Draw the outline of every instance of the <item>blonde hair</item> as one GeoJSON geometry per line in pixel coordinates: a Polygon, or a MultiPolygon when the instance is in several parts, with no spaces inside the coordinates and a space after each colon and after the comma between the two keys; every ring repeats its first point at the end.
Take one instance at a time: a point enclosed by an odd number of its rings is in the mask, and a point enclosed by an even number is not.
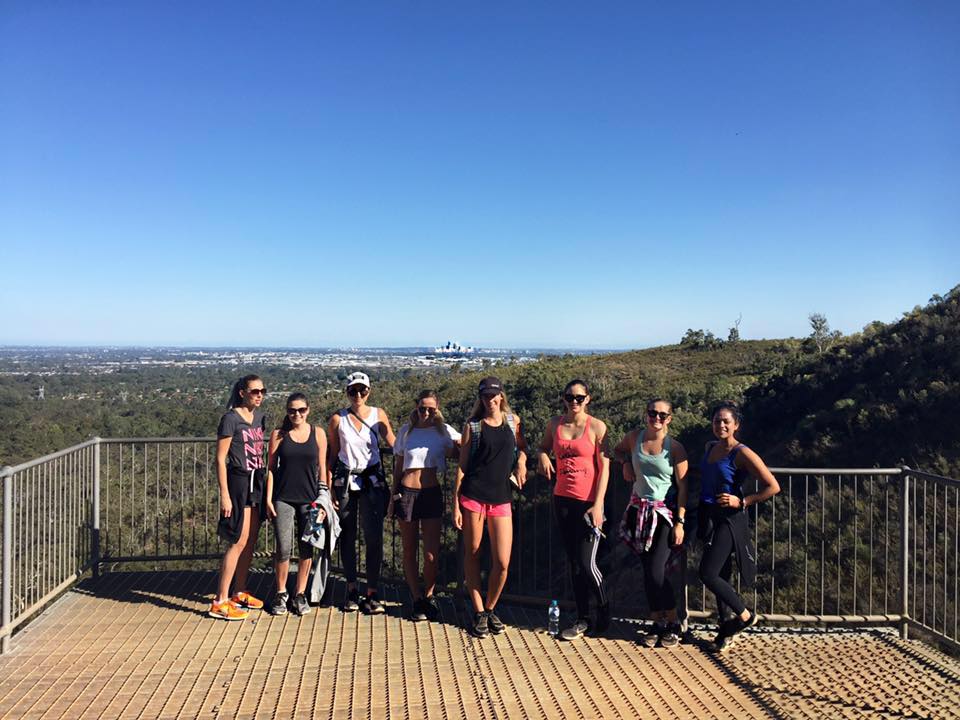
{"type": "MultiPolygon", "coordinates": [[[[468,418],[468,422],[480,420],[485,416],[485,406],[481,397],[478,397],[468,418]]],[[[500,406],[501,412],[505,415],[512,414],[512,411],[508,403],[505,392],[501,391],[500,394],[501,401],[500,406]]]]}
{"type": "Polygon", "coordinates": [[[417,407],[409,414],[408,421],[410,431],[419,424],[419,415],[418,408],[421,400],[431,398],[437,401],[437,407],[433,417],[433,421],[434,429],[442,435],[446,435],[445,426],[445,420],[439,407],[440,401],[436,392],[432,390],[422,390],[417,397],[417,407]]]}

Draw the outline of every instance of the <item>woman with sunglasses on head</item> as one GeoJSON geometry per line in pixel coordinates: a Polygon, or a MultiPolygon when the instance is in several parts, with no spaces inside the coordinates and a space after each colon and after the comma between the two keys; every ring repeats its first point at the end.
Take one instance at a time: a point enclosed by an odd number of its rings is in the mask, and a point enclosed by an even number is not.
{"type": "Polygon", "coordinates": [[[457,457],[461,434],[444,422],[437,394],[431,390],[425,390],[418,395],[416,408],[398,432],[394,446],[394,482],[391,503],[394,517],[399,519],[402,539],[404,574],[413,599],[412,609],[408,617],[413,621],[436,620],[439,616],[439,609],[433,596],[437,575],[443,505],[443,493],[439,483],[445,472],[447,457],[457,457]],[[423,588],[421,593],[417,560],[418,533],[422,533],[423,547],[423,588]]]}
{"type": "Polygon", "coordinates": [[[227,411],[221,418],[217,432],[216,461],[220,506],[219,536],[229,543],[221,562],[217,593],[208,612],[211,617],[227,620],[244,620],[250,609],[263,609],[263,602],[247,592],[248,573],[258,535],[264,488],[264,442],[265,414],[260,408],[266,392],[261,377],[252,374],[240,378],[232,388],[227,411]],[[236,589],[230,596],[231,583],[236,589]]]}
{"type": "Polygon", "coordinates": [[[633,483],[633,488],[620,530],[620,539],[639,555],[643,566],[645,592],[653,623],[643,637],[644,646],[655,647],[658,643],[665,647],[674,647],[679,644],[680,634],[674,589],[669,577],[669,563],[673,549],[683,545],[686,512],[688,459],[684,447],[667,434],[672,418],[672,406],[668,401],[658,398],[647,402],[646,428],[629,431],[615,448],[615,455],[623,462],[623,479],[633,483]],[[676,504],[673,508],[668,495],[675,487],[676,504]]]}
{"type": "Polygon", "coordinates": [[[347,582],[347,597],[342,609],[346,612],[361,610],[366,614],[382,614],[384,609],[377,595],[383,552],[383,525],[389,497],[379,450],[379,439],[383,438],[391,448],[395,437],[387,414],[381,409],[367,405],[370,388],[370,379],[364,372],[354,372],[346,378],[346,392],[351,405],[332,415],[328,428],[328,453],[331,482],[339,509],[341,532],[340,538],[341,558],[347,582]],[[361,600],[357,586],[356,538],[358,514],[362,520],[366,554],[367,592],[361,600]]]}
{"type": "Polygon", "coordinates": [[[609,461],[606,455],[606,424],[586,413],[590,400],[589,391],[584,381],[576,379],[567,384],[562,394],[566,412],[550,421],[539,447],[538,466],[540,473],[550,479],[556,475],[553,497],[555,515],[569,563],[578,616],[575,623],[561,632],[561,639],[574,640],[589,632],[604,632],[609,624],[609,607],[603,586],[603,577],[595,562],[604,518],[604,501],[609,475],[609,461]],[[596,620],[590,620],[590,597],[596,604],[596,620]],[[551,452],[557,458],[556,471],[550,459],[551,452]]]}
{"type": "Polygon", "coordinates": [[[707,443],[701,465],[701,487],[698,517],[698,534],[705,544],[699,570],[701,580],[716,596],[720,625],[714,644],[717,651],[725,650],[733,636],[756,624],[757,618],[730,583],[732,572],[732,558],[735,554],[741,580],[745,586],[752,585],[755,579],[756,557],[750,541],[749,521],[746,509],[779,493],[779,483],[759,456],[735,437],[742,419],[739,407],[730,401],[717,405],[712,414],[712,429],[716,440],[707,443]],[[745,496],[741,483],[751,475],[758,479],[757,493],[745,496]]]}
{"type": "MultiPolygon", "coordinates": [[[[276,543],[275,560],[274,564],[277,588],[275,596],[268,609],[272,615],[286,614],[289,597],[287,589],[293,532],[298,544],[299,556],[295,590],[292,607],[296,614],[301,616],[310,613],[310,606],[306,596],[306,588],[313,557],[313,546],[302,539],[310,523],[311,503],[319,496],[321,483],[326,483],[326,460],[327,442],[323,428],[311,426],[307,421],[309,405],[305,394],[297,392],[288,396],[286,403],[286,415],[281,427],[271,433],[269,445],[266,502],[267,516],[273,520],[276,543]]],[[[317,519],[323,521],[324,515],[317,519]]]]}
{"type": "Polygon", "coordinates": [[[520,427],[520,418],[511,412],[500,379],[489,377],[480,381],[477,400],[464,428],[452,502],[453,522],[464,535],[464,572],[466,585],[474,610],[470,631],[477,637],[501,633],[505,626],[495,613],[495,608],[506,582],[512,547],[512,480],[521,489],[526,480],[526,445],[520,427]],[[486,596],[481,598],[479,558],[484,526],[490,538],[491,563],[486,596]]]}

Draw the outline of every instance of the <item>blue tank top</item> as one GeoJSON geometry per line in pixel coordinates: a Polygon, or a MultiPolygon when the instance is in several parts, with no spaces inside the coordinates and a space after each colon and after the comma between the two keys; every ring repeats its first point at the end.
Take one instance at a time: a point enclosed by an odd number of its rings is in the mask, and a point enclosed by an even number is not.
{"type": "Polygon", "coordinates": [[[716,503],[716,495],[723,493],[735,495],[742,500],[744,496],[741,484],[743,480],[750,473],[736,467],[735,460],[740,450],[744,445],[738,443],[731,451],[716,462],[709,462],[709,455],[715,444],[711,444],[707,449],[700,464],[701,473],[700,502],[712,505],[716,503]]]}

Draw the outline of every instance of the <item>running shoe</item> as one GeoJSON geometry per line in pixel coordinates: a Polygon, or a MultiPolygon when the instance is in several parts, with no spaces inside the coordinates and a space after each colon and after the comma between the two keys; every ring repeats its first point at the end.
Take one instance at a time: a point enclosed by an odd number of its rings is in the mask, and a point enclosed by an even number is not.
{"type": "Polygon", "coordinates": [[[747,629],[756,625],[758,619],[757,615],[753,611],[749,611],[749,616],[747,620],[743,620],[738,616],[724,623],[721,627],[722,632],[731,637],[740,633],[747,629]]]}
{"type": "Polygon", "coordinates": [[[304,593],[299,593],[294,597],[293,604],[293,611],[299,616],[303,616],[308,614],[312,611],[310,605],[304,593]]]}
{"type": "Polygon", "coordinates": [[[718,653],[721,653],[729,649],[733,642],[733,638],[725,634],[722,629],[713,640],[713,650],[718,653]]]}
{"type": "Polygon", "coordinates": [[[419,598],[414,601],[411,609],[407,616],[408,619],[414,622],[426,621],[428,618],[424,606],[425,602],[423,598],[419,598]]]}
{"type": "Polygon", "coordinates": [[[286,614],[288,610],[287,607],[289,600],[288,592],[277,592],[268,607],[268,611],[271,615],[278,616],[286,614]]]}
{"type": "Polygon", "coordinates": [[[489,631],[493,634],[499,634],[504,631],[505,627],[503,622],[498,617],[493,610],[488,610],[486,612],[489,631]]]}
{"type": "Polygon", "coordinates": [[[584,619],[579,619],[578,621],[569,627],[565,628],[560,634],[560,639],[571,641],[581,638],[589,629],[589,623],[584,619]]]}
{"type": "Polygon", "coordinates": [[[357,589],[355,588],[348,591],[346,599],[342,607],[342,612],[356,612],[359,608],[359,594],[357,589]]]}
{"type": "Polygon", "coordinates": [[[369,615],[377,615],[382,614],[386,611],[383,606],[379,601],[376,592],[367,594],[360,604],[360,608],[363,613],[369,615]]]}
{"type": "Polygon", "coordinates": [[[219,603],[213,601],[207,614],[211,617],[231,621],[241,621],[247,618],[249,613],[245,610],[238,607],[229,600],[219,603]]]}
{"type": "Polygon", "coordinates": [[[438,620],[440,616],[440,609],[434,596],[429,596],[424,599],[423,610],[429,621],[434,622],[438,620]]]}
{"type": "Polygon", "coordinates": [[[660,638],[660,646],[666,648],[673,648],[680,644],[680,626],[676,623],[672,623],[667,626],[666,630],[660,638]]]}
{"type": "Polygon", "coordinates": [[[487,636],[489,632],[487,612],[476,612],[473,617],[473,620],[470,629],[471,633],[478,638],[482,638],[487,636]]]}
{"type": "Polygon", "coordinates": [[[656,647],[665,631],[665,629],[663,625],[657,622],[650,625],[641,638],[641,642],[645,647],[650,648],[656,647]]]}
{"type": "Polygon", "coordinates": [[[245,591],[234,593],[230,600],[236,606],[250,610],[259,610],[264,608],[264,602],[245,591]]]}

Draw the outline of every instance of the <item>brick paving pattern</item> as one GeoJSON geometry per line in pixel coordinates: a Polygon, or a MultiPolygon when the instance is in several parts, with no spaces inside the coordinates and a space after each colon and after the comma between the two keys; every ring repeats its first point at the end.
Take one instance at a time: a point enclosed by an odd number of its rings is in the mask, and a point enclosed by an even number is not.
{"type": "MultiPolygon", "coordinates": [[[[505,606],[499,614],[508,625],[506,633],[477,641],[461,629],[467,613],[462,599],[443,598],[441,622],[416,624],[401,619],[403,596],[395,589],[386,589],[387,614],[373,618],[320,607],[304,618],[251,613],[252,621],[229,623],[205,617],[215,577],[211,572],[112,573],[69,592],[13,639],[13,652],[0,658],[0,717],[7,718],[617,718],[804,718],[845,717],[855,718],[956,717],[960,701],[960,663],[918,641],[903,642],[890,631],[754,631],[740,639],[721,657],[707,651],[703,632],[676,649],[643,650],[636,643],[636,624],[616,621],[608,638],[558,643],[542,631],[547,611],[505,606]]],[[[273,584],[271,575],[257,572],[255,589],[265,598],[273,584]]],[[[335,599],[343,599],[343,584],[336,585],[335,599]]]]}

